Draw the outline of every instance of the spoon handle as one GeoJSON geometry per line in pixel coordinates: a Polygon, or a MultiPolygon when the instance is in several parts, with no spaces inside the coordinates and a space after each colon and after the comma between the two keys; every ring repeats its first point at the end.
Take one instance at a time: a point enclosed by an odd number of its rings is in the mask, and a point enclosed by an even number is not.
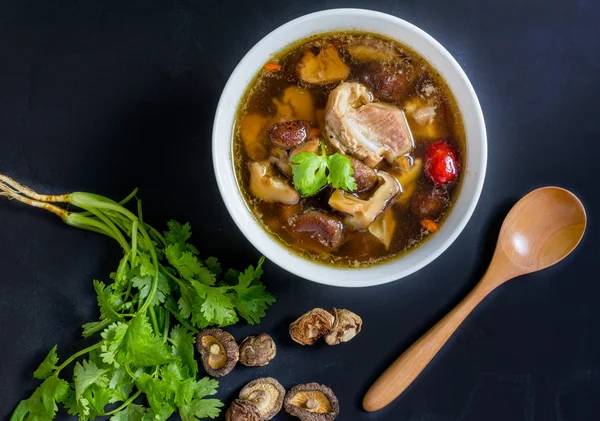
{"type": "Polygon", "coordinates": [[[435,356],[469,314],[495,287],[484,281],[485,276],[470,293],[450,312],[401,355],[377,380],[368,391],[363,400],[363,406],[365,410],[370,412],[379,410],[387,405],[402,393],[417,377],[435,356]]]}

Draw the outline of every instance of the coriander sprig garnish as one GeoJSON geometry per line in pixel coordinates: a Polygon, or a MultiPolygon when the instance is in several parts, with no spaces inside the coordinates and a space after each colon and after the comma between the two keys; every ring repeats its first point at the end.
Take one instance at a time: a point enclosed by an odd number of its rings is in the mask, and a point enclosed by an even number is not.
{"type": "Polygon", "coordinates": [[[103,234],[117,241],[123,250],[123,255],[109,285],[97,280],[93,282],[100,312],[100,319],[83,325],[83,335],[87,337],[100,332],[99,342],[76,353],[61,363],[55,345],[34,373],[34,377],[44,381],[30,397],[20,402],[10,421],[54,420],[59,402],[82,421],[92,420],[99,416],[111,416],[110,421],[135,421],[166,420],[176,411],[186,421],[218,417],[222,404],[219,400],[206,398],[216,393],[218,381],[207,378],[197,380],[198,366],[194,356],[194,333],[207,326],[226,326],[237,322],[240,317],[253,324],[259,321],[274,298],[260,282],[264,257],[255,268],[251,266],[243,272],[231,270],[223,272],[217,258],[199,259],[197,249],[187,241],[191,238],[190,225],[169,221],[168,230],[164,235],[143,221],[141,201],[137,200],[137,214],[123,207],[135,197],[136,191],[119,203],[99,195],[79,192],[62,195],[41,195],[0,173],[0,195],[54,213],[68,225],[103,234]],[[60,378],[61,371],[75,361],[72,383],[60,378]],[[147,396],[148,408],[133,402],[143,393],[147,396]],[[58,204],[66,204],[82,209],[74,212],[64,209],[58,204]],[[171,324],[172,317],[180,324],[171,324]]]}
{"type": "Polygon", "coordinates": [[[293,182],[296,189],[304,196],[311,196],[315,194],[325,185],[330,184],[335,188],[340,188],[345,190],[352,191],[357,188],[356,181],[352,176],[354,172],[351,161],[347,156],[336,153],[332,155],[327,155],[323,145],[321,155],[311,152],[303,152],[293,156],[291,160],[292,164],[293,182]]]}

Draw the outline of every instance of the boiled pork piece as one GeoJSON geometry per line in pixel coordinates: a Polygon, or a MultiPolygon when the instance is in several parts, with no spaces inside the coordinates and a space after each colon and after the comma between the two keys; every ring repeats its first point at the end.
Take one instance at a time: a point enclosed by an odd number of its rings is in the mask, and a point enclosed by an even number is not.
{"type": "Polygon", "coordinates": [[[408,152],[413,148],[413,139],[405,116],[402,110],[385,104],[373,102],[373,95],[366,87],[358,83],[350,83],[344,82],[331,92],[328,101],[325,118],[326,122],[326,130],[331,144],[342,152],[354,156],[373,168],[384,158],[391,163],[408,152]]]}

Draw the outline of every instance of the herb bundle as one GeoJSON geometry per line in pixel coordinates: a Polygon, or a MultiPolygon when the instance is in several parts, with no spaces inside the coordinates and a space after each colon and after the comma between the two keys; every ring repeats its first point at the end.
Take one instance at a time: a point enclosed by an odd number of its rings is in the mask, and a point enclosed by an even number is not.
{"type": "Polygon", "coordinates": [[[242,318],[251,324],[259,322],[274,299],[260,282],[264,258],[243,272],[231,270],[224,272],[216,258],[200,259],[198,250],[188,242],[191,236],[190,225],[171,221],[164,235],[144,222],[140,199],[135,213],[123,206],[135,198],[136,190],[119,203],[100,195],[78,192],[62,195],[41,195],[0,173],[0,195],[54,213],[69,225],[109,236],[118,242],[124,254],[108,284],[97,280],[93,281],[100,313],[99,320],[83,325],[83,336],[99,335],[99,342],[80,351],[60,362],[56,345],[34,373],[34,377],[43,381],[30,397],[20,402],[10,421],[46,421],[54,419],[60,402],[82,421],[92,420],[98,416],[110,416],[110,421],[136,421],[165,420],[178,411],[183,421],[194,421],[218,416],[223,403],[210,397],[216,393],[218,381],[207,378],[197,380],[198,366],[194,356],[194,335],[200,327],[232,325],[242,318]],[[60,377],[61,372],[75,361],[72,383],[60,377]],[[58,205],[60,203],[75,206],[82,211],[71,212],[58,205]],[[136,403],[140,394],[145,394],[148,407],[136,403]]]}

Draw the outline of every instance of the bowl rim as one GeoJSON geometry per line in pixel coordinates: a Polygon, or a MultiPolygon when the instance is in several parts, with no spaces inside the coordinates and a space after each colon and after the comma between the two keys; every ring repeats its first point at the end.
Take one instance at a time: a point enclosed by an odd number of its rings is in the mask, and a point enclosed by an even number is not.
{"type": "MultiPolygon", "coordinates": [[[[479,200],[484,183],[487,165],[487,137],[484,117],[479,101],[470,81],[462,68],[450,53],[436,40],[422,29],[398,17],[372,10],[355,8],[335,8],[307,14],[286,22],[263,37],[247,52],[234,69],[224,87],[215,112],[212,137],[212,151],[213,165],[219,191],[230,215],[247,240],[267,258],[287,271],[307,280],[327,285],[342,287],[363,287],[380,285],[398,280],[418,271],[441,255],[455,241],[469,221],[479,200]],[[472,193],[466,208],[453,226],[446,229],[446,237],[427,254],[409,267],[377,274],[385,267],[390,267],[414,254],[425,245],[419,247],[402,256],[367,267],[357,268],[344,268],[319,263],[292,252],[269,233],[256,218],[248,206],[239,188],[232,155],[233,135],[227,140],[230,144],[228,156],[224,157],[219,152],[219,128],[225,118],[224,108],[227,102],[234,100],[236,111],[242,97],[231,98],[231,92],[240,77],[245,77],[248,73],[246,65],[252,58],[281,34],[287,33],[290,29],[316,18],[340,16],[339,15],[367,17],[382,20],[412,32],[429,44],[447,61],[462,83],[468,95],[467,101],[471,103],[476,123],[480,149],[478,166],[469,169],[478,174],[471,189],[472,193]],[[235,186],[235,194],[227,187],[232,184],[226,178],[232,173],[235,186]],[[249,216],[264,235],[256,231],[244,216],[249,216]],[[365,275],[363,280],[349,274],[358,274],[365,275]],[[346,273],[352,280],[344,279],[346,273]],[[281,262],[288,259],[287,264],[281,262]],[[258,235],[258,239],[251,236],[258,235]]],[[[275,54],[287,45],[281,45],[274,51],[270,50],[269,55],[275,54]]],[[[456,202],[460,200],[465,185],[461,185],[456,202]]],[[[314,31],[314,34],[325,33],[336,29],[314,31]]],[[[255,77],[258,68],[252,70],[250,81],[255,77]]],[[[423,53],[414,49],[428,61],[431,61],[423,53]]],[[[466,132],[466,123],[463,110],[461,109],[466,132]]],[[[360,27],[349,25],[356,29],[360,31],[360,27]]],[[[445,75],[440,71],[441,76],[446,80],[445,75]]],[[[471,148],[467,147],[467,157],[471,148]]],[[[439,231],[435,237],[443,233],[439,231]]],[[[426,244],[434,240],[432,237],[426,244]]],[[[302,36],[294,39],[306,38],[302,36]]]]}

